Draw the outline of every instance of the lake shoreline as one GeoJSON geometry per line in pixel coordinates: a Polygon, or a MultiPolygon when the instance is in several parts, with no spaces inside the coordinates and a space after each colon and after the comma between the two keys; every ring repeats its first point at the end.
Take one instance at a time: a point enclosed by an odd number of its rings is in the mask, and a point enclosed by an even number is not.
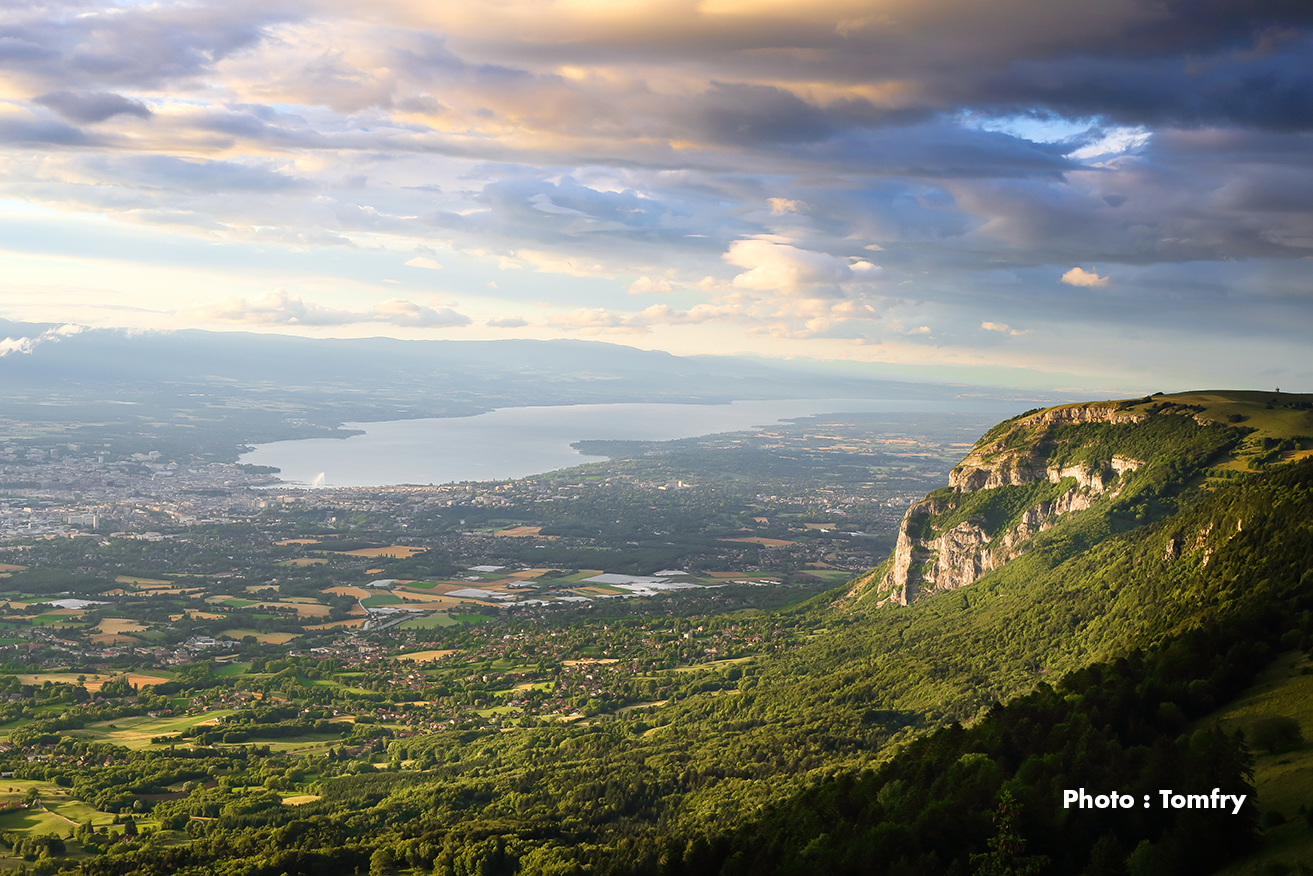
{"type": "Polygon", "coordinates": [[[805,417],[844,413],[892,413],[1006,412],[1016,405],[988,399],[783,399],[775,400],[741,400],[723,404],[653,402],[507,407],[463,417],[421,418],[342,424],[352,434],[263,443],[240,457],[239,463],[279,468],[282,488],[355,487],[443,484],[515,479],[600,461],[609,457],[584,454],[570,445],[588,441],[664,441],[768,427],[805,417]]]}

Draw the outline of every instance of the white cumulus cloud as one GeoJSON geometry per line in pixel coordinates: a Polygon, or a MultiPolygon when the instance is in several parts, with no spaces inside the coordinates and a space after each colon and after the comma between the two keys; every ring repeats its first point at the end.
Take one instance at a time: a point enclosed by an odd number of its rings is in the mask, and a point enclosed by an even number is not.
{"type": "Polygon", "coordinates": [[[842,293],[834,287],[853,278],[853,268],[846,260],[824,253],[800,248],[773,238],[764,236],[734,241],[723,256],[724,260],[746,270],[735,277],[732,283],[735,287],[757,291],[772,291],[787,294],[819,294],[828,297],[841,297],[842,293]]]}
{"type": "Polygon", "coordinates": [[[1078,266],[1072,268],[1061,276],[1060,281],[1068,285],[1089,287],[1108,285],[1109,277],[1100,277],[1096,271],[1087,271],[1078,266]]]}

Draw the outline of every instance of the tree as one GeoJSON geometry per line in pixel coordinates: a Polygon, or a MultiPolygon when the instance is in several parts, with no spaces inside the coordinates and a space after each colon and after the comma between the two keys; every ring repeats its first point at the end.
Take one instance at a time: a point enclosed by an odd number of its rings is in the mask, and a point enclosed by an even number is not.
{"type": "Polygon", "coordinates": [[[1254,746],[1272,753],[1279,753],[1292,750],[1304,742],[1298,720],[1285,716],[1274,715],[1261,718],[1253,722],[1247,735],[1254,746]]]}
{"type": "Polygon", "coordinates": [[[387,847],[382,847],[374,851],[370,859],[370,876],[381,876],[392,873],[395,865],[395,858],[391,849],[387,847]]]}
{"type": "Polygon", "coordinates": [[[993,820],[996,827],[995,835],[988,840],[990,852],[973,854],[970,859],[977,876],[1034,876],[1051,861],[1047,856],[1025,856],[1026,840],[1017,833],[1016,820],[1018,806],[1010,790],[1004,789],[999,796],[998,810],[993,820]]]}

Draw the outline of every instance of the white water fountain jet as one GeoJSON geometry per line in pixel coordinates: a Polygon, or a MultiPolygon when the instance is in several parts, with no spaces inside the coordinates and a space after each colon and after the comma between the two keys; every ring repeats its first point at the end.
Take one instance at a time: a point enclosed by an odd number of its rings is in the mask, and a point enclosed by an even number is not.
{"type": "Polygon", "coordinates": [[[326,474],[325,472],[320,472],[313,480],[310,485],[311,488],[319,488],[324,486],[326,474]]]}

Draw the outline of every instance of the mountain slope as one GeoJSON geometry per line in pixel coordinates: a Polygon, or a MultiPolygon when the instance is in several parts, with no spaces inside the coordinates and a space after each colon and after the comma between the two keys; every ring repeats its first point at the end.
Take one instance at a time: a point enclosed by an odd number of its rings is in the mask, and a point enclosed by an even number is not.
{"type": "MultiPolygon", "coordinates": [[[[1177,492],[1178,511],[1074,553],[1073,544],[1108,514],[1075,512],[1032,539],[1025,553],[959,591],[927,595],[906,608],[887,605],[841,632],[827,653],[841,662],[827,674],[815,660],[817,705],[825,687],[838,702],[972,702],[972,683],[988,684],[1012,701],[980,713],[971,729],[952,726],[911,742],[877,771],[832,773],[790,798],[767,804],[748,823],[725,832],[689,830],[680,863],[705,873],[949,873],[990,872],[1179,874],[1208,872],[1253,848],[1257,810],[1247,778],[1247,755],[1236,739],[1188,725],[1238,694],[1277,652],[1313,644],[1313,461],[1305,458],[1202,490],[1177,492]],[[1170,809],[1156,802],[1163,787],[1189,794],[1224,788],[1251,801],[1238,814],[1170,809]],[[1065,809],[1061,794],[1071,788],[1133,795],[1130,811],[1065,809]],[[870,685],[855,677],[854,665],[867,672],[870,685]],[[1036,662],[1008,667],[1028,655],[1036,662]],[[899,665],[908,684],[897,686],[899,665]]],[[[1179,474],[1184,484],[1199,478],[1186,469],[1179,474]]],[[[959,705],[948,714],[972,715],[959,705]]]]}
{"type": "Polygon", "coordinates": [[[1038,535],[1052,529],[1061,519],[1079,512],[1098,521],[1082,528],[1071,548],[1081,550],[1113,534],[1172,513],[1182,495],[1208,478],[1229,477],[1244,469],[1313,454],[1313,401],[1307,396],[1210,392],[1061,406],[1029,413],[1000,424],[983,437],[950,475],[949,485],[908,509],[889,566],[859,580],[848,595],[859,600],[905,605],[936,592],[960,588],[1028,551],[1038,535]]]}

